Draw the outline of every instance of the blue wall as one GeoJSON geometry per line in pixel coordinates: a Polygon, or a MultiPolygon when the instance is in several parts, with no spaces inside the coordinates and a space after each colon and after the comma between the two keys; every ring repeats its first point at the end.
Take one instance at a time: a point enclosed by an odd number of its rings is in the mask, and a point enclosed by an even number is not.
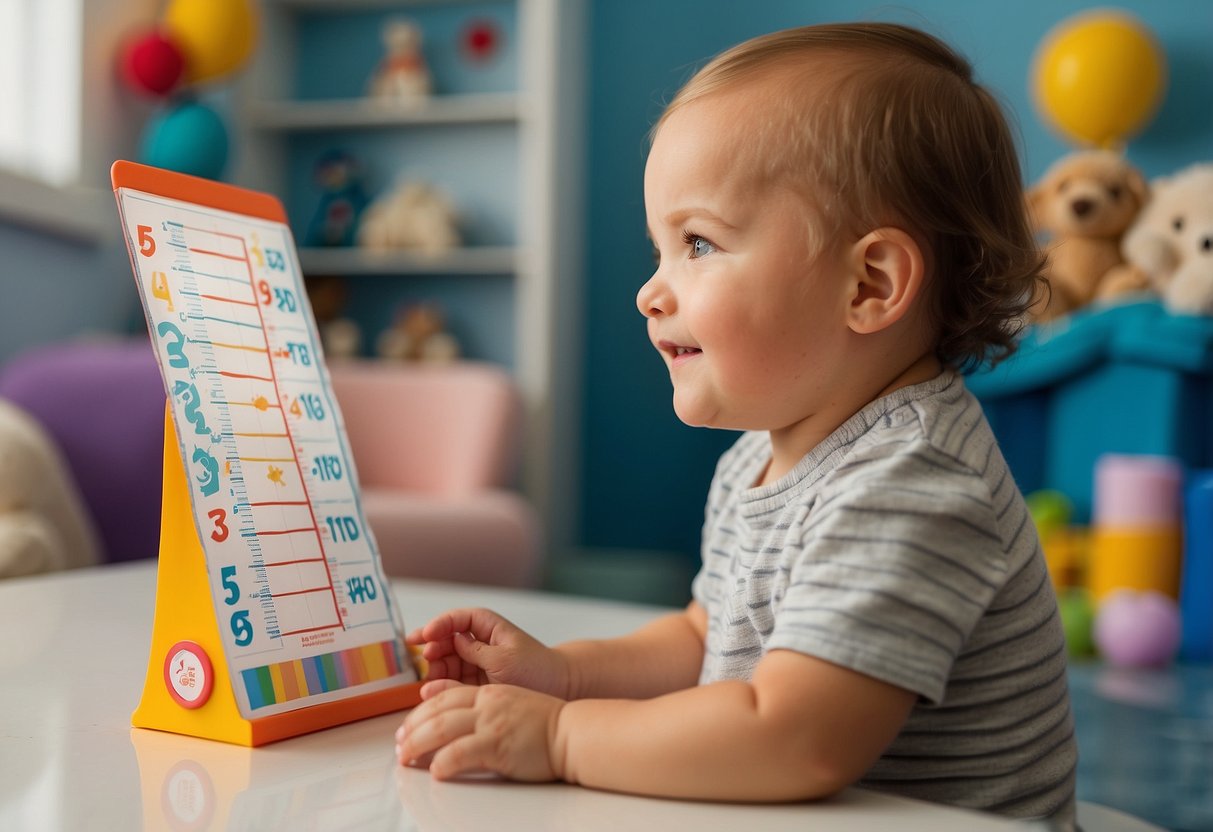
{"type": "Polygon", "coordinates": [[[24,350],[86,334],[106,334],[142,331],[142,313],[125,249],[115,207],[112,239],[100,244],[70,242],[65,238],[0,222],[0,364],[24,350]]]}
{"type": "MultiPolygon", "coordinates": [[[[598,0],[591,9],[588,205],[586,245],[586,348],[583,424],[583,543],[596,547],[665,548],[695,560],[704,499],[716,456],[731,442],[734,434],[684,427],[672,413],[670,383],[662,362],[648,344],[642,318],[633,305],[635,292],[652,271],[650,248],[644,233],[642,178],[648,129],[675,91],[708,56],[751,36],[796,25],[855,19],[891,20],[916,25],[948,40],[970,59],[981,81],[998,92],[1023,135],[1025,175],[1033,180],[1070,147],[1043,126],[1028,99],[1028,72],[1032,56],[1043,35],[1060,20],[1096,4],[1059,0],[1030,0],[1014,3],[964,3],[953,0],[926,0],[868,7],[843,0],[767,0],[757,3],[697,0],[598,0]]],[[[1135,0],[1115,5],[1139,16],[1157,35],[1167,52],[1171,75],[1168,97],[1153,124],[1129,146],[1129,157],[1150,176],[1169,173],[1194,161],[1213,160],[1213,4],[1196,0],[1135,0]]]]}

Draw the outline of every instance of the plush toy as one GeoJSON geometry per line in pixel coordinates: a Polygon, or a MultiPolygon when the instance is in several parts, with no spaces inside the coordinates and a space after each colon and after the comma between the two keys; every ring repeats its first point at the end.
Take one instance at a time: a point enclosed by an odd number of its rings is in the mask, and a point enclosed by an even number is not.
{"type": "Polygon", "coordinates": [[[458,358],[459,346],[453,336],[446,332],[444,318],[440,309],[434,304],[418,304],[405,307],[397,317],[395,325],[382,333],[377,340],[377,351],[380,356],[390,360],[448,362],[458,358]]]}
{"type": "Polygon", "coordinates": [[[1191,166],[1172,176],[1151,181],[1153,196],[1123,240],[1122,249],[1127,262],[1146,276],[1169,310],[1179,313],[1213,315],[1213,162],[1191,166]]]}
{"type": "Polygon", "coordinates": [[[328,247],[353,245],[355,238],[355,230],[361,213],[366,206],[367,200],[361,184],[358,163],[348,154],[339,150],[331,150],[322,155],[313,166],[313,179],[322,192],[321,200],[305,236],[306,245],[328,247]]]}
{"type": "Polygon", "coordinates": [[[1105,299],[1146,288],[1145,280],[1135,272],[1114,269],[1122,263],[1120,248],[1121,238],[1148,199],[1148,187],[1142,175],[1120,155],[1106,151],[1080,151],[1068,155],[1056,162],[1027,194],[1028,210],[1035,228],[1049,236],[1047,276],[1050,296],[1038,298],[1032,312],[1037,319],[1048,320],[1078,309],[1097,299],[1105,299]]]}
{"type": "Polygon", "coordinates": [[[383,32],[385,55],[372,76],[369,90],[371,97],[407,104],[418,104],[427,99],[432,91],[431,76],[423,54],[421,29],[408,19],[396,18],[386,22],[383,32]]]}
{"type": "Polygon", "coordinates": [[[0,398],[0,578],[34,574],[96,564],[98,560],[97,536],[77,489],[57,448],[42,427],[20,408],[0,398]]]}
{"type": "Polygon", "coordinates": [[[428,256],[438,256],[460,245],[456,214],[449,200],[432,186],[422,182],[405,182],[389,193],[376,199],[366,211],[357,235],[358,241],[364,247],[380,250],[399,249],[416,250],[428,256]]]}
{"type": "Polygon", "coordinates": [[[306,279],[306,287],[326,357],[330,359],[354,358],[361,351],[362,333],[357,323],[344,315],[347,296],[347,288],[344,280],[337,277],[315,277],[306,279]]]}

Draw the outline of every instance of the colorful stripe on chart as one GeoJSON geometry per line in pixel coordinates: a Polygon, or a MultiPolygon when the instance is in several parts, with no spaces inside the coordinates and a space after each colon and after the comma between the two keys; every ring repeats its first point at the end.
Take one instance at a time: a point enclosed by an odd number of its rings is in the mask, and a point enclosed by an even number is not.
{"type": "Polygon", "coordinates": [[[312,657],[247,669],[241,672],[252,710],[272,705],[391,677],[400,673],[403,663],[398,641],[385,641],[312,657]]]}

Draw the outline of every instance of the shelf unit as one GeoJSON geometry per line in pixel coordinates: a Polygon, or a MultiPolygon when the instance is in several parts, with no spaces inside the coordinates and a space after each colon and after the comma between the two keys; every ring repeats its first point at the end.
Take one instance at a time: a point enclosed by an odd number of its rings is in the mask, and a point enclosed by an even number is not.
{"type": "MultiPolygon", "coordinates": [[[[374,287],[450,287],[458,299],[480,293],[468,306],[483,316],[510,318],[487,321],[486,328],[505,326],[509,331],[510,356],[473,355],[510,366],[527,406],[527,420],[522,487],[543,515],[550,548],[566,547],[575,527],[579,412],[580,226],[583,64],[585,0],[260,0],[261,41],[255,61],[237,84],[233,105],[237,115],[238,183],[280,195],[299,239],[304,226],[298,156],[314,151],[330,138],[354,135],[375,153],[399,161],[399,146],[406,146],[410,163],[424,170],[426,154],[433,154],[437,173],[455,167],[481,193],[455,195],[457,209],[474,215],[465,246],[434,258],[410,252],[378,252],[359,248],[299,248],[304,275],[342,275],[374,287]],[[507,89],[443,90],[438,67],[431,61],[438,93],[418,106],[402,106],[363,98],[360,90],[331,90],[321,69],[300,66],[308,16],[323,16],[337,24],[324,37],[324,50],[342,38],[342,18],[399,15],[417,18],[426,32],[425,15],[430,14],[509,15],[517,75],[507,89]],[[487,180],[505,165],[513,166],[508,186],[494,188],[487,180]],[[296,89],[302,70],[321,80],[311,89],[296,89]],[[486,306],[504,299],[509,312],[486,312],[486,306]]],[[[361,60],[382,50],[377,40],[343,45],[361,60]]]]}

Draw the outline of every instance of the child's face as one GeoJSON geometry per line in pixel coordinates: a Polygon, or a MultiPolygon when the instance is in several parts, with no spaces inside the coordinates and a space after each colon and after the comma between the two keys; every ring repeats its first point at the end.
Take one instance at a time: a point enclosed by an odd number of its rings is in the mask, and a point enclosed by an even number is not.
{"type": "Polygon", "coordinates": [[[676,414],[687,424],[739,429],[772,431],[796,425],[829,405],[846,381],[848,337],[845,282],[841,277],[843,247],[828,240],[823,253],[810,246],[813,217],[801,193],[762,183],[746,142],[752,120],[747,118],[747,98],[726,92],[695,101],[672,113],[657,133],[645,170],[645,199],[649,230],[659,261],[658,269],[638,293],[637,306],[647,318],[649,337],[670,368],[676,414]]]}

